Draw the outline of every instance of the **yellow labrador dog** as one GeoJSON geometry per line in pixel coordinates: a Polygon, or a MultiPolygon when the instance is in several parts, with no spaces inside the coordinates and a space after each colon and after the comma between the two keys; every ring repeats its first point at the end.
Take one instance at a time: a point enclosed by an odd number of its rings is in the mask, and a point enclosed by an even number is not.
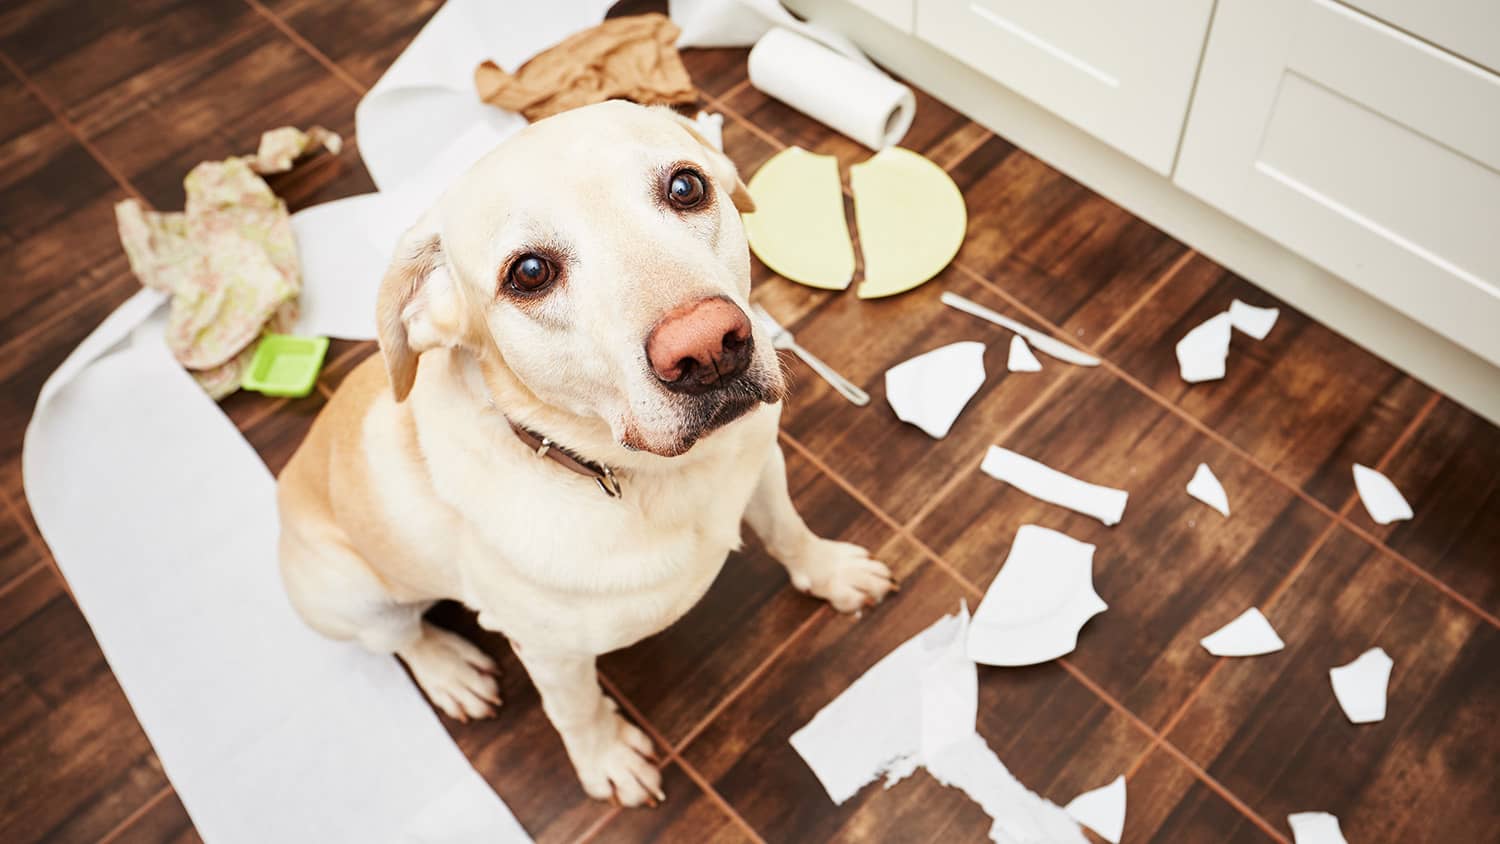
{"type": "Polygon", "coordinates": [[[663,798],[650,739],[620,716],[598,683],[594,658],[663,630],[699,600],[739,542],[742,519],[789,572],[791,583],[847,612],[878,602],[892,586],[889,570],[860,547],[814,536],[792,507],[777,437],[783,374],[763,328],[747,317],[750,260],[739,214],[753,206],[732,162],[671,111],[611,101],[565,113],[525,128],[479,162],[405,235],[378,294],[379,355],[355,369],[335,394],[279,480],[281,568],[291,601],[306,621],[321,633],[401,657],[434,705],[455,719],[487,717],[499,703],[492,660],[468,641],[423,621],[423,612],[439,599],[455,599],[477,611],[480,625],[505,635],[533,680],[588,795],[633,806],[663,798]]]}

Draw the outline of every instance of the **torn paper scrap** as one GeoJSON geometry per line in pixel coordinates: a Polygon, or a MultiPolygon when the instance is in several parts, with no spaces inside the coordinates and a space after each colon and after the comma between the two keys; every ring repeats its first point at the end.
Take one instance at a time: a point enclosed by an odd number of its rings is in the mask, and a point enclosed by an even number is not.
{"type": "Polygon", "coordinates": [[[792,281],[823,289],[845,289],[851,283],[855,267],[853,248],[845,218],[844,201],[836,157],[815,154],[793,146],[776,154],[752,176],[747,186],[757,210],[742,216],[751,251],[774,272],[792,281]]]}
{"type": "Polygon", "coordinates": [[[714,113],[700,110],[694,120],[698,133],[715,149],[723,152],[723,132],[724,118],[722,114],[714,113]]]}
{"type": "MultiPolygon", "coordinates": [[[[943,659],[947,650],[963,647],[968,624],[966,611],[943,618],[889,653],[790,737],[790,743],[812,770],[835,804],[842,804],[865,785],[884,773],[888,786],[910,774],[921,762],[923,724],[949,721],[968,733],[974,726],[974,703],[967,704],[961,712],[923,713],[923,685],[929,683],[954,689],[967,688],[975,669],[972,661],[943,659]],[[952,674],[942,675],[924,669],[942,665],[952,674]]],[[[934,694],[931,699],[955,702],[956,694],[934,694]]]]}
{"type": "Polygon", "coordinates": [[[947,172],[922,155],[893,146],[850,168],[850,183],[864,266],[864,278],[856,294],[861,298],[875,298],[899,294],[923,284],[941,272],[957,254],[966,233],[968,212],[961,192],[947,172]]]}
{"type": "Polygon", "coordinates": [[[899,419],[917,426],[934,438],[940,439],[947,435],[958,415],[983,384],[985,377],[983,359],[985,345],[971,340],[948,345],[912,358],[886,371],[885,380],[887,399],[899,419]]]}
{"type": "Polygon", "coordinates": [[[1081,793],[1064,807],[1068,815],[1083,825],[1091,829],[1112,844],[1119,844],[1125,822],[1127,801],[1126,781],[1123,774],[1104,787],[1081,793]]]}
{"type": "Polygon", "coordinates": [[[1042,367],[1027,343],[1020,335],[1014,335],[1011,340],[1007,364],[1008,370],[1012,372],[1033,372],[1040,371],[1042,367]]]}
{"type": "Polygon", "coordinates": [[[1226,493],[1217,478],[1206,464],[1200,462],[1186,488],[1187,492],[1193,497],[1212,507],[1226,517],[1230,516],[1230,511],[1226,493]]]}
{"type": "Polygon", "coordinates": [[[1372,520],[1381,525],[1388,524],[1394,521],[1407,520],[1413,518],[1413,512],[1409,504],[1392,482],[1383,473],[1357,463],[1353,465],[1354,481],[1360,497],[1372,520]]]}
{"type": "Polygon", "coordinates": [[[1116,525],[1122,517],[1128,498],[1126,491],[1088,483],[1052,469],[1041,463],[1004,448],[992,445],[981,463],[981,470],[994,478],[1009,483],[1027,494],[1096,518],[1106,525],[1116,525]]]}
{"type": "Polygon", "coordinates": [[[1280,309],[1251,306],[1235,298],[1231,303],[1228,313],[1233,328],[1258,340],[1263,340],[1269,333],[1278,319],[1280,309]]]}
{"type": "Polygon", "coordinates": [[[352,340],[368,340],[376,337],[375,306],[378,289],[390,258],[389,252],[376,249],[365,236],[364,224],[371,210],[383,200],[379,194],[372,193],[348,197],[306,208],[292,215],[289,221],[295,237],[303,282],[296,333],[305,336],[321,336],[352,340]]]}
{"type": "Polygon", "coordinates": [[[1347,844],[1336,816],[1325,812],[1304,812],[1289,815],[1288,820],[1293,832],[1294,844],[1347,844]]]}
{"type": "Polygon", "coordinates": [[[1190,384],[1222,378],[1226,371],[1226,361],[1229,349],[1231,325],[1229,313],[1220,313],[1194,328],[1177,343],[1176,351],[1181,377],[1190,384]]]}
{"type": "Polygon", "coordinates": [[[1021,666],[1042,663],[1062,656],[1075,649],[1079,632],[1087,621],[1108,607],[1094,590],[1092,578],[1092,563],[1095,546],[1038,525],[1022,525],[1018,531],[1004,565],[990,585],[970,624],[967,653],[975,662],[1000,666],[1021,666]]]}
{"type": "Polygon", "coordinates": [[[574,108],[613,99],[623,99],[645,105],[687,105],[697,102],[697,93],[675,46],[680,30],[665,14],[652,13],[613,18],[574,34],[529,59],[512,73],[487,59],[474,70],[474,84],[481,101],[520,114],[532,122],[574,108]]]}
{"type": "Polygon", "coordinates": [[[949,745],[926,762],[926,769],[940,784],[961,789],[994,820],[989,834],[992,840],[1001,844],[1086,844],[1087,840],[1076,822],[1062,808],[1030,791],[1013,776],[979,734],[971,729],[962,740],[949,745]]]}
{"type": "Polygon", "coordinates": [[[1250,608],[1228,624],[1201,640],[1201,645],[1213,655],[1228,657],[1240,657],[1266,654],[1281,650],[1285,645],[1258,608],[1250,608]]]}
{"type": "Polygon", "coordinates": [[[1367,651],[1351,663],[1331,669],[1329,673],[1335,695],[1342,709],[1351,722],[1357,724],[1377,722],[1385,718],[1388,682],[1394,662],[1382,648],[1376,647],[1367,651]]]}

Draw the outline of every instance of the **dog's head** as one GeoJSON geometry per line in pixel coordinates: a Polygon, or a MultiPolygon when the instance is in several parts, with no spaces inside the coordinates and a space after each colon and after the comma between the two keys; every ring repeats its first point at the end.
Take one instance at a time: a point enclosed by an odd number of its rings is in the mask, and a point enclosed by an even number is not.
{"type": "Polygon", "coordinates": [[[781,372],[765,333],[748,314],[749,256],[739,213],[754,208],[732,162],[698,135],[692,123],[671,111],[615,101],[573,110],[532,124],[479,161],[404,238],[378,297],[379,338],[396,397],[402,401],[413,386],[419,354],[434,348],[463,349],[552,408],[606,422],[617,443],[668,457],[684,453],[700,438],[783,392],[781,372]]]}

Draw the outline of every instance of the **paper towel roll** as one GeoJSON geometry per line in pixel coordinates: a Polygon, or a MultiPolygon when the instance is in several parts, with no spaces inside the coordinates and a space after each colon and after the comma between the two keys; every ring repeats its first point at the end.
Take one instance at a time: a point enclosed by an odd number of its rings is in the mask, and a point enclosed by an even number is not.
{"type": "Polygon", "coordinates": [[[880,150],[898,143],[908,131],[915,114],[915,100],[911,90],[874,69],[860,65],[820,44],[784,29],[776,28],[766,34],[751,50],[748,63],[749,80],[757,89],[795,108],[871,149],[880,150]]]}

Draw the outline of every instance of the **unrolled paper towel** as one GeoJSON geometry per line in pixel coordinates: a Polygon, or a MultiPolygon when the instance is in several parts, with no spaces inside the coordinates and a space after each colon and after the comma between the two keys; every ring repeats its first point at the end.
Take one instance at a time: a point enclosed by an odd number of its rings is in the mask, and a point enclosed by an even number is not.
{"type": "Polygon", "coordinates": [[[748,63],[749,80],[756,88],[876,151],[897,144],[907,132],[915,115],[915,99],[911,90],[875,69],[860,64],[816,42],[788,30],[778,28],[770,31],[751,50],[748,63]]]}

